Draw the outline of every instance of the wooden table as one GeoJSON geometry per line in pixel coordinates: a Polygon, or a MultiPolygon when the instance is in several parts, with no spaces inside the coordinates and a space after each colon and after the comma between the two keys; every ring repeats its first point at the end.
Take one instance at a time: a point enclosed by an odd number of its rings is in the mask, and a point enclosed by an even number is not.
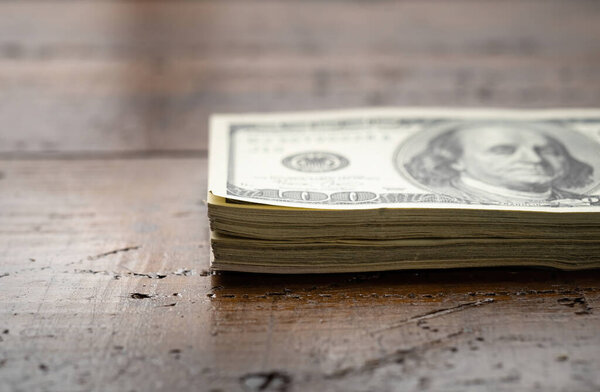
{"type": "Polygon", "coordinates": [[[561,107],[598,106],[600,99],[600,3],[591,1],[401,1],[258,1],[81,2],[53,1],[0,2],[0,315],[0,391],[188,391],[426,391],[596,391],[600,389],[600,271],[569,273],[535,269],[491,269],[308,276],[210,275],[206,207],[206,139],[208,114],[215,112],[318,109],[363,106],[458,106],[561,107]]]}

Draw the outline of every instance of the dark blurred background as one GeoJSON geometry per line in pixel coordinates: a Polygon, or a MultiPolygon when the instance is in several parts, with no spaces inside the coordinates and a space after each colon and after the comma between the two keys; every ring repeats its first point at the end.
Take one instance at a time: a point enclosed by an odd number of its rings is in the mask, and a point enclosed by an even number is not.
{"type": "Polygon", "coordinates": [[[0,153],[48,151],[84,152],[206,150],[208,116],[215,112],[273,111],[378,106],[444,106],[559,107],[596,106],[600,103],[600,4],[596,1],[340,1],[121,1],[0,1],[0,153]]]}

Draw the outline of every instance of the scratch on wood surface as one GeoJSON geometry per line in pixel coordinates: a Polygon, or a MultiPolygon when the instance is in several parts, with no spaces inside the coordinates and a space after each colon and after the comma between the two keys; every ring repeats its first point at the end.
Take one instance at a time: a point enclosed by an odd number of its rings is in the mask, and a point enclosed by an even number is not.
{"type": "Polygon", "coordinates": [[[45,299],[48,298],[48,294],[49,290],[55,279],[55,275],[52,275],[49,280],[40,301],[39,302],[36,313],[39,315],[42,308],[45,302],[45,299]]]}
{"type": "Polygon", "coordinates": [[[270,356],[272,348],[273,331],[274,323],[274,312],[272,304],[271,306],[268,325],[267,332],[266,341],[265,354],[263,358],[262,368],[264,369],[268,363],[270,356]]]}
{"type": "Polygon", "coordinates": [[[127,252],[138,249],[142,246],[137,245],[135,246],[131,246],[117,249],[106,252],[94,256],[90,256],[89,255],[88,260],[96,260],[107,256],[112,255],[119,253],[127,252]]]}
{"type": "Polygon", "coordinates": [[[355,367],[347,367],[337,370],[332,373],[325,375],[325,378],[330,379],[342,378],[347,376],[358,375],[371,372],[383,366],[394,364],[401,364],[407,359],[411,357],[417,358],[424,354],[427,350],[438,347],[447,341],[463,334],[465,330],[461,330],[447,335],[441,338],[429,341],[423,344],[412,347],[408,349],[401,349],[385,355],[367,360],[362,365],[355,367]]]}
{"type": "Polygon", "coordinates": [[[476,307],[486,304],[495,302],[493,298],[488,298],[483,300],[465,303],[454,306],[449,308],[445,308],[432,311],[419,315],[411,317],[394,324],[371,332],[371,334],[377,333],[388,330],[396,328],[403,326],[407,324],[413,323],[432,318],[439,317],[449,314],[461,311],[469,308],[476,307]]]}

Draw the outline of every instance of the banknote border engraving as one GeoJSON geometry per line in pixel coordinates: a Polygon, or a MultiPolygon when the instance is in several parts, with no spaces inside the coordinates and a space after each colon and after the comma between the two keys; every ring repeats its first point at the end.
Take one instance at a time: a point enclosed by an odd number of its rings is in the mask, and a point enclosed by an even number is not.
{"type": "Polygon", "coordinates": [[[349,204],[347,205],[368,204],[405,203],[454,203],[469,204],[469,201],[453,198],[448,196],[429,193],[418,194],[416,193],[383,193],[377,194],[365,191],[335,192],[329,193],[306,191],[284,191],[276,189],[250,189],[239,187],[228,182],[227,189],[227,193],[232,196],[236,196],[241,197],[282,202],[288,202],[305,203],[309,205],[313,203],[338,205],[349,204]],[[373,196],[368,199],[362,201],[360,194],[367,194],[368,192],[373,196]]]}
{"type": "MultiPolygon", "coordinates": [[[[503,202],[476,200],[433,192],[421,184],[418,186],[423,189],[423,193],[382,193],[378,194],[361,190],[328,193],[305,190],[251,189],[235,186],[235,134],[241,130],[248,129],[257,129],[279,132],[283,130],[300,129],[340,131],[376,126],[394,128],[404,125],[424,124],[431,125],[438,124],[448,121],[464,121],[464,119],[452,117],[418,118],[378,117],[380,118],[343,119],[308,121],[304,120],[280,122],[275,122],[268,124],[238,123],[229,125],[229,156],[227,178],[227,194],[234,197],[249,198],[268,201],[300,203],[308,205],[314,204],[337,205],[427,203],[439,203],[475,205],[492,205],[522,207],[549,207],[582,206],[573,205],[556,200],[535,203],[503,202]]],[[[555,120],[540,120],[541,122],[564,123],[600,123],[600,118],[563,118],[555,120]]],[[[589,205],[600,206],[600,197],[595,195],[582,195],[581,202],[589,205]]],[[[397,148],[391,159],[396,160],[397,148]]],[[[407,178],[410,182],[415,183],[414,178],[407,178]]],[[[596,191],[600,186],[596,186],[596,191]]]]}

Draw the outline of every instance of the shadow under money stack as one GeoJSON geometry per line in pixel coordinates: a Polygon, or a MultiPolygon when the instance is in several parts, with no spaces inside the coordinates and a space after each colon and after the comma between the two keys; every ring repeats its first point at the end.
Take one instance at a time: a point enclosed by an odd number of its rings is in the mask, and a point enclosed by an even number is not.
{"type": "Polygon", "coordinates": [[[209,194],[208,202],[214,270],[278,273],[348,272],[421,268],[445,268],[507,266],[540,266],[567,269],[599,268],[600,260],[600,110],[513,111],[506,110],[382,109],[333,112],[264,115],[218,115],[211,119],[209,194]]]}

